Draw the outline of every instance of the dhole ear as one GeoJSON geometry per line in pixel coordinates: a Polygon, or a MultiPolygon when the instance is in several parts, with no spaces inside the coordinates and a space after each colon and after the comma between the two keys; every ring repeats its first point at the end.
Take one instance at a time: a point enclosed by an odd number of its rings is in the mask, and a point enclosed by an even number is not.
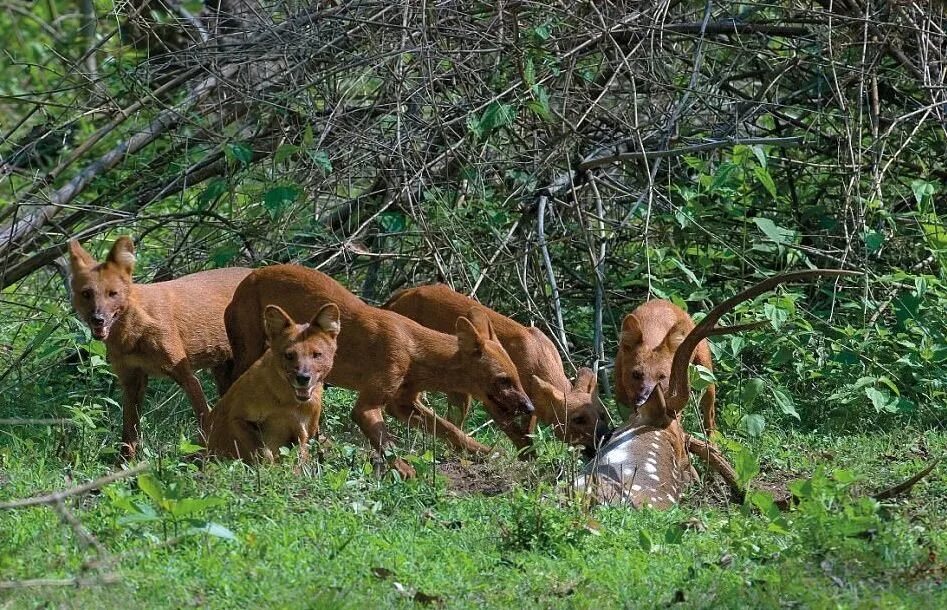
{"type": "Polygon", "coordinates": [[[87,251],[80,245],[78,241],[73,239],[68,242],[68,249],[71,271],[75,274],[88,268],[95,265],[95,261],[87,251]]]}
{"type": "Polygon", "coordinates": [[[664,342],[669,351],[675,352],[687,335],[689,331],[685,322],[681,321],[673,326],[665,338],[664,342]]]}
{"type": "Polygon", "coordinates": [[[593,394],[597,384],[597,378],[595,372],[591,369],[587,367],[582,367],[578,369],[576,379],[572,389],[576,392],[587,394],[593,394]]]}
{"type": "Polygon", "coordinates": [[[622,330],[619,338],[621,343],[632,345],[639,343],[642,338],[642,330],[639,320],[632,314],[628,314],[624,319],[622,325],[622,330]]]}
{"type": "Polygon", "coordinates": [[[531,377],[534,385],[538,392],[537,401],[541,401],[547,405],[564,405],[566,401],[565,395],[560,389],[534,374],[531,377]]]}
{"type": "Polygon", "coordinates": [[[135,249],[132,239],[128,236],[120,236],[113,245],[106,260],[116,266],[127,275],[131,276],[136,262],[135,249]]]}
{"type": "Polygon", "coordinates": [[[466,317],[481,336],[486,339],[497,340],[497,337],[488,316],[487,312],[482,307],[472,307],[469,311],[466,317]]]}
{"type": "Polygon", "coordinates": [[[455,333],[459,340],[461,350],[468,353],[477,354],[481,354],[483,347],[484,339],[468,318],[464,317],[459,317],[455,324],[455,333]]]}
{"type": "Polygon", "coordinates": [[[267,305],[264,311],[264,327],[267,338],[271,341],[283,334],[289,328],[295,324],[292,318],[281,308],[275,305],[267,305]]]}
{"type": "Polygon", "coordinates": [[[310,327],[316,327],[320,328],[325,332],[334,337],[340,332],[340,311],[337,305],[333,303],[327,303],[319,310],[310,323],[310,327]]]}

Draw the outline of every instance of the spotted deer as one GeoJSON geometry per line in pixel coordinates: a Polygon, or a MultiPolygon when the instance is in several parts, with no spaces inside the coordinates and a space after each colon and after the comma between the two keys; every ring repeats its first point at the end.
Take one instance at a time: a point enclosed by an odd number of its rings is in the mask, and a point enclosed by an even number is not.
{"type": "Polygon", "coordinates": [[[688,451],[709,462],[714,469],[733,481],[732,469],[723,457],[710,444],[687,436],[681,426],[679,417],[690,396],[688,370],[695,348],[709,336],[727,334],[745,329],[745,325],[730,327],[715,327],[721,317],[741,303],[754,298],[784,283],[809,280],[818,277],[858,276],[859,272],[825,269],[816,269],[773,276],[726,300],[715,308],[684,337],[675,351],[669,374],[667,395],[659,383],[622,428],[617,429],[574,483],[576,489],[589,495],[592,501],[600,503],[628,503],[635,507],[649,506],[658,509],[666,509],[677,503],[684,489],[698,478],[688,457],[688,451]]]}

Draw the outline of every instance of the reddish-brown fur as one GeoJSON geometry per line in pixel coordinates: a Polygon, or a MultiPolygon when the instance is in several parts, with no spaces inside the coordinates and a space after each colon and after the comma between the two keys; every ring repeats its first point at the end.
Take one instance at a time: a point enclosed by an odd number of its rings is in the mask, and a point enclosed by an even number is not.
{"type": "Polygon", "coordinates": [[[297,324],[279,307],[272,305],[266,307],[263,321],[269,349],[235,381],[211,413],[208,436],[208,449],[214,454],[253,462],[261,458],[273,463],[280,447],[294,443],[299,443],[299,462],[301,466],[309,460],[308,444],[309,438],[318,437],[321,408],[322,385],[332,366],[340,327],[338,306],[330,303],[320,308],[309,324],[297,324]]]}
{"type": "Polygon", "coordinates": [[[134,458],[139,437],[139,412],[149,376],[168,376],[183,387],[200,422],[208,412],[207,402],[195,371],[212,368],[219,390],[225,382],[232,356],[223,323],[223,313],[238,283],[249,273],[250,269],[232,268],[195,273],[175,280],[146,285],[135,284],[132,279],[135,259],[133,241],[125,235],[116,240],[105,262],[99,264],[74,240],[69,242],[72,300],[79,317],[88,324],[94,336],[105,342],[108,359],[119,379],[123,392],[122,456],[134,458]]]}
{"type": "MultiPolygon", "coordinates": [[[[666,300],[653,300],[639,306],[623,320],[618,352],[615,361],[615,400],[633,409],[640,408],[659,384],[666,393],[673,358],[678,346],[695,325],[689,315],[679,307],[666,300]]],[[[706,388],[700,403],[705,431],[709,433],[715,429],[715,386],[711,385],[706,388]]],[[[699,343],[691,361],[712,371],[712,360],[708,343],[705,339],[699,343]]]]}
{"type": "MultiPolygon", "coordinates": [[[[435,432],[459,448],[478,453],[488,453],[489,449],[417,403],[419,393],[426,390],[469,393],[484,401],[499,425],[522,446],[529,443],[526,431],[516,421],[516,416],[532,412],[532,405],[523,390],[514,365],[494,334],[490,323],[480,308],[459,319],[453,336],[436,332],[393,312],[369,306],[327,275],[296,265],[279,265],[256,270],[240,284],[225,315],[227,332],[235,355],[234,375],[239,375],[263,352],[265,339],[261,322],[262,309],[269,304],[277,304],[295,319],[308,319],[323,303],[334,302],[341,311],[341,330],[334,364],[327,382],[360,392],[351,416],[381,455],[393,445],[382,418],[385,410],[406,424],[420,424],[425,430],[435,432]]],[[[391,464],[404,477],[414,476],[414,469],[398,457],[391,464]]]]}
{"type": "MultiPolygon", "coordinates": [[[[535,406],[537,419],[551,425],[558,438],[570,444],[577,444],[592,448],[607,430],[605,412],[595,393],[596,379],[592,369],[580,368],[574,385],[565,375],[561,357],[552,342],[538,328],[525,326],[492,310],[484,307],[495,332],[517,369],[525,390],[535,406]]],[[[442,332],[451,332],[458,318],[466,314],[473,307],[483,307],[480,303],[455,291],[442,283],[400,290],[383,307],[405,316],[429,328],[442,332]]],[[[454,420],[460,426],[470,406],[470,395],[450,394],[449,401],[460,413],[454,420]]]]}
{"type": "Polygon", "coordinates": [[[632,414],[627,423],[615,432],[574,483],[576,488],[589,494],[591,500],[604,503],[623,502],[637,507],[646,506],[662,509],[677,503],[684,488],[697,478],[688,456],[688,452],[700,457],[733,484],[736,479],[734,470],[712,446],[685,434],[680,423],[680,414],[688,402],[690,394],[688,367],[698,346],[709,336],[733,333],[755,325],[717,327],[720,318],[741,303],[751,299],[785,282],[807,280],[821,276],[851,276],[859,273],[839,270],[809,270],[773,276],[724,301],[716,307],[680,341],[675,340],[675,354],[671,365],[667,384],[658,383],[642,405],[632,414]]]}

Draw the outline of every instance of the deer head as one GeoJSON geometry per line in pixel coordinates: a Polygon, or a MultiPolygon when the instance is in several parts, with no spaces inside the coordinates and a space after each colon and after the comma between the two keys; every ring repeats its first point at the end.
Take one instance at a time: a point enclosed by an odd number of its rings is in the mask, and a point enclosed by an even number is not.
{"type": "Polygon", "coordinates": [[[590,494],[592,500],[602,503],[629,503],[635,507],[650,506],[659,509],[668,508],[677,502],[686,486],[697,479],[696,474],[688,458],[688,440],[680,423],[680,414],[688,402],[690,392],[688,368],[694,350],[700,342],[709,336],[722,335],[744,330],[748,326],[715,327],[721,317],[741,303],[762,294],[783,283],[808,280],[818,277],[858,276],[860,272],[817,269],[773,276],[726,300],[711,311],[681,342],[673,358],[666,395],[659,385],[624,426],[614,432],[574,483],[575,488],[590,494]]]}

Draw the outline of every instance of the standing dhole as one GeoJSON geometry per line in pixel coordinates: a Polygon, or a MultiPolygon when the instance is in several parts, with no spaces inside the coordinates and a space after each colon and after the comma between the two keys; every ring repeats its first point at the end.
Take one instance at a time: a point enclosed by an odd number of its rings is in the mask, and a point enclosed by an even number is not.
{"type": "Polygon", "coordinates": [[[321,307],[308,324],[297,324],[279,307],[271,304],[265,308],[263,322],[269,348],[250,368],[237,379],[211,412],[208,436],[208,448],[212,453],[253,462],[261,458],[273,463],[280,447],[294,443],[299,443],[299,465],[309,462],[308,442],[311,437],[318,438],[323,381],[331,369],[340,328],[338,306],[330,303],[321,307]]]}
{"type": "MultiPolygon", "coordinates": [[[[474,307],[483,307],[499,340],[516,366],[526,392],[535,406],[537,419],[551,425],[556,436],[567,443],[581,445],[591,449],[609,431],[603,406],[594,394],[596,378],[592,369],[580,368],[574,386],[566,377],[561,358],[552,341],[537,328],[525,326],[488,308],[442,283],[406,289],[396,292],[382,307],[403,315],[429,328],[442,332],[450,332],[454,327],[457,319],[474,307]]],[[[460,411],[454,422],[461,425],[470,407],[470,395],[449,394],[449,403],[460,411]]]]}
{"type": "MultiPolygon", "coordinates": [[[[666,393],[674,355],[683,340],[694,329],[695,324],[688,314],[679,307],[668,301],[657,299],[642,304],[624,318],[621,331],[618,352],[615,359],[616,401],[635,410],[646,402],[658,384],[666,393]]],[[[711,385],[706,388],[700,403],[704,426],[707,434],[715,429],[715,386],[711,385]]],[[[691,361],[712,371],[711,354],[707,340],[703,339],[697,345],[691,361]]]]}
{"type": "Polygon", "coordinates": [[[231,353],[223,322],[223,315],[237,285],[251,271],[240,267],[195,273],[175,280],[145,285],[134,284],[132,277],[135,261],[134,244],[129,236],[121,236],[114,243],[105,261],[97,264],[75,239],[69,242],[72,300],[76,312],[89,327],[94,337],[105,342],[108,360],[116,373],[123,391],[123,424],[121,454],[126,459],[134,459],[139,438],[140,409],[149,376],[168,376],[183,388],[203,429],[204,419],[208,412],[207,401],[194,371],[211,368],[219,389],[226,384],[231,353]]]}
{"type": "MultiPolygon", "coordinates": [[[[235,356],[234,376],[241,375],[265,350],[265,334],[262,323],[262,312],[267,305],[277,304],[295,319],[309,319],[324,303],[333,302],[340,308],[341,326],[335,360],[326,382],[357,391],[358,397],[351,416],[382,457],[394,445],[384,424],[383,412],[387,411],[406,424],[418,424],[462,449],[477,453],[488,453],[489,449],[418,403],[418,394],[423,391],[461,392],[471,394],[484,401],[500,427],[523,445],[528,444],[527,430],[517,423],[517,416],[531,413],[534,408],[523,390],[515,367],[500,343],[494,338],[490,322],[479,308],[458,319],[454,335],[438,333],[396,313],[367,305],[337,282],[323,273],[296,265],[278,265],[255,270],[239,285],[225,315],[226,328],[235,356]]],[[[393,457],[390,464],[404,477],[414,477],[414,469],[401,458],[393,457]]]]}

